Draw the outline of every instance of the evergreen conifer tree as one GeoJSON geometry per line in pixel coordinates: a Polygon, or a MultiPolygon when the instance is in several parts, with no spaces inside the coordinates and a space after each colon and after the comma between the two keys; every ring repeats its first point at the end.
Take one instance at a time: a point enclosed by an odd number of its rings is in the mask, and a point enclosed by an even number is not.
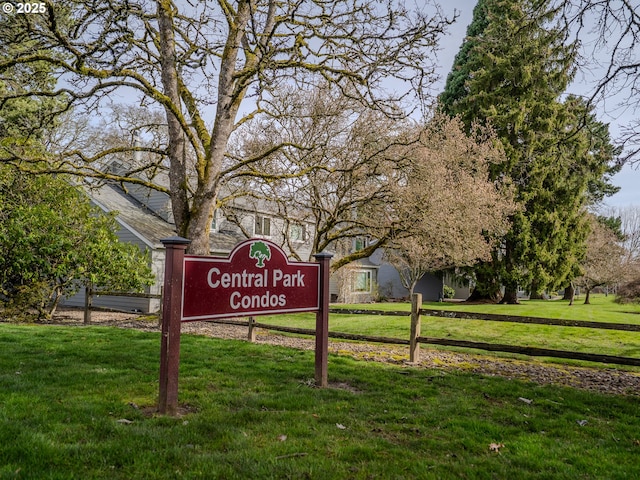
{"type": "Polygon", "coordinates": [[[442,109],[450,115],[459,115],[470,130],[474,122],[492,124],[505,148],[507,161],[494,167],[491,174],[494,181],[510,181],[514,186],[521,209],[511,217],[511,228],[491,261],[480,264],[474,270],[476,286],[473,297],[498,299],[501,284],[505,288],[503,302],[516,303],[519,286],[536,292],[556,287],[575,274],[577,261],[583,253],[587,228],[583,217],[589,185],[594,187],[602,178],[612,158],[611,144],[594,141],[591,128],[584,128],[589,112],[585,105],[572,98],[563,101],[562,97],[575,73],[576,44],[567,44],[562,29],[554,24],[557,13],[548,1],[518,0],[479,0],[465,40],[457,56],[440,100],[442,109]]]}

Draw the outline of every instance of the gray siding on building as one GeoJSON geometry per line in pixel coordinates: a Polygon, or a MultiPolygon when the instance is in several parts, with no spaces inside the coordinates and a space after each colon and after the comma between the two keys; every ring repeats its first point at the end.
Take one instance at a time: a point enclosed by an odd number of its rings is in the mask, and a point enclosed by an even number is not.
{"type": "MultiPolygon", "coordinates": [[[[120,241],[136,245],[140,250],[149,252],[150,258],[150,265],[157,279],[155,284],[146,288],[144,293],[159,294],[163,276],[164,262],[164,248],[159,240],[176,234],[171,225],[150,213],[145,213],[141,208],[115,189],[110,187],[104,187],[100,190],[88,192],[93,203],[106,212],[118,212],[116,219],[119,226],[117,234],[120,241]],[[134,229],[131,225],[135,225],[139,229],[134,229]]],[[[93,306],[121,311],[134,311],[147,313],[158,312],[160,304],[158,299],[152,299],[132,297],[94,296],[92,300],[93,306]]],[[[65,299],[60,303],[65,306],[84,308],[85,303],[85,293],[83,288],[75,295],[65,299]]]]}
{"type": "Polygon", "coordinates": [[[378,271],[378,276],[379,290],[382,297],[389,299],[393,299],[397,300],[402,299],[408,299],[409,295],[409,291],[402,285],[399,273],[393,266],[387,263],[382,263],[378,271]]]}
{"type": "Polygon", "coordinates": [[[414,293],[421,293],[423,297],[423,301],[438,301],[442,293],[443,285],[442,279],[433,275],[428,273],[423,276],[418,282],[414,290],[414,293]]]}
{"type": "Polygon", "coordinates": [[[339,288],[337,280],[335,277],[335,275],[331,275],[330,280],[330,301],[333,303],[337,302],[339,297],[339,288]]]}
{"type": "Polygon", "coordinates": [[[444,278],[445,285],[447,285],[453,288],[455,292],[453,298],[459,300],[466,300],[470,295],[471,291],[471,287],[468,282],[466,285],[456,281],[453,275],[446,274],[444,278]]]}
{"type": "MultiPolygon", "coordinates": [[[[398,272],[396,268],[384,260],[383,250],[379,249],[371,256],[371,261],[380,265],[378,272],[378,279],[380,295],[385,298],[397,300],[401,299],[405,300],[409,299],[409,290],[403,286],[398,272]]],[[[440,277],[427,273],[417,282],[414,292],[423,294],[423,301],[438,301],[442,293],[443,281],[440,277]]]]}
{"type": "Polygon", "coordinates": [[[288,241],[287,225],[285,220],[269,212],[266,204],[257,203],[253,206],[255,210],[245,210],[246,207],[235,209],[234,214],[239,225],[225,218],[219,213],[216,219],[216,230],[222,232],[228,232],[238,236],[244,236],[243,231],[253,238],[265,238],[277,244],[289,255],[293,252],[299,257],[301,261],[313,261],[312,252],[313,224],[306,222],[299,222],[304,225],[306,232],[306,239],[302,241],[288,241]],[[255,232],[256,215],[269,219],[270,225],[270,234],[266,235],[255,232]]]}
{"type": "Polygon", "coordinates": [[[121,225],[117,235],[121,242],[133,244],[137,246],[142,251],[149,249],[146,243],[142,241],[139,237],[129,230],[121,225]]]}
{"type": "Polygon", "coordinates": [[[363,259],[344,266],[331,274],[330,281],[330,287],[331,301],[334,302],[351,304],[356,303],[370,303],[378,300],[379,296],[378,287],[378,267],[363,259]],[[358,292],[358,288],[364,289],[358,292]]]}
{"type": "MultiPolygon", "coordinates": [[[[131,312],[154,313],[158,311],[158,308],[153,309],[150,303],[150,299],[117,296],[93,296],[92,302],[92,306],[96,307],[125,312],[131,312]]],[[[72,307],[84,308],[85,304],[85,293],[83,288],[79,293],[63,301],[63,306],[72,307]]]]}
{"type": "Polygon", "coordinates": [[[171,201],[169,196],[165,193],[157,191],[141,185],[133,184],[126,184],[127,192],[143,206],[164,220],[169,223],[173,223],[173,214],[171,208],[171,201]]]}
{"type": "MultiPolygon", "coordinates": [[[[379,287],[381,295],[388,299],[405,300],[409,300],[409,291],[402,285],[398,271],[391,265],[387,263],[383,263],[380,267],[378,274],[379,287]]],[[[423,301],[438,301],[441,293],[443,284],[442,279],[431,274],[427,273],[417,282],[414,292],[423,294],[423,301]]]]}

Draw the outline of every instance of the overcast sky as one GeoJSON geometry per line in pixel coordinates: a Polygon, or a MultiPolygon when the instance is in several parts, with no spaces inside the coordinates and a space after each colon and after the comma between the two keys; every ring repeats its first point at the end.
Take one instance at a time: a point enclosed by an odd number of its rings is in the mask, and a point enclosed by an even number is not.
{"type": "MultiPolygon", "coordinates": [[[[452,66],[454,58],[465,36],[467,27],[471,21],[476,0],[448,0],[440,2],[445,13],[451,15],[455,8],[460,14],[458,20],[450,29],[449,35],[444,38],[441,45],[442,49],[439,54],[439,61],[443,85],[452,66]]],[[[621,188],[620,192],[605,201],[608,206],[618,206],[635,205],[640,206],[640,171],[638,167],[633,168],[627,164],[621,172],[614,177],[613,183],[621,188]]],[[[599,116],[599,120],[609,123],[611,131],[614,138],[619,132],[619,128],[630,121],[634,113],[631,109],[616,114],[614,108],[607,114],[603,113],[599,116]]],[[[594,79],[588,79],[583,76],[579,75],[577,81],[571,88],[571,93],[586,94],[590,83],[594,79]]]]}

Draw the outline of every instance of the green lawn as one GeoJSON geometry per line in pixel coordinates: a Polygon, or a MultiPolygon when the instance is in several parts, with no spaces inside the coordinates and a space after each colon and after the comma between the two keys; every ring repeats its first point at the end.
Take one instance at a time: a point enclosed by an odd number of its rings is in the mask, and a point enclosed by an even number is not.
{"type": "MultiPolygon", "coordinates": [[[[423,308],[457,311],[501,314],[563,319],[640,324],[640,304],[616,304],[614,295],[595,294],[591,296],[591,305],[583,305],[584,297],[580,296],[576,297],[574,304],[570,306],[568,301],[560,300],[521,300],[521,304],[515,305],[485,304],[467,304],[463,302],[423,302],[423,308]]],[[[410,303],[378,303],[376,304],[340,305],[331,305],[339,308],[351,308],[372,309],[388,311],[410,311],[410,303]]]]}
{"type": "MultiPolygon", "coordinates": [[[[474,320],[464,320],[422,316],[421,336],[554,349],[640,358],[640,333],[597,329],[523,324],[474,320]]],[[[468,305],[460,303],[425,302],[423,308],[470,312],[543,317],[548,318],[580,320],[616,323],[640,324],[640,304],[622,305],[614,303],[614,296],[592,295],[592,305],[582,305],[579,298],[571,307],[566,300],[546,301],[540,300],[524,301],[519,305],[468,305]]],[[[408,339],[410,331],[410,318],[403,317],[332,314],[329,325],[330,331],[366,335],[408,339]]],[[[315,316],[311,314],[260,317],[259,322],[312,329],[315,325],[315,316]]],[[[389,311],[410,311],[410,303],[387,303],[385,304],[333,305],[342,308],[371,309],[389,311]]]]}
{"type": "Polygon", "coordinates": [[[179,402],[189,413],[179,418],[153,416],[158,390],[159,334],[102,327],[61,327],[0,324],[0,479],[248,479],[368,479],[372,478],[437,479],[461,478],[476,479],[623,479],[640,478],[640,420],[637,397],[616,396],[463,373],[379,364],[330,355],[329,380],[341,388],[312,389],[313,352],[187,335],[182,336],[179,402]]]}
{"type": "Polygon", "coordinates": [[[569,306],[568,301],[560,300],[549,301],[541,300],[524,300],[518,305],[497,305],[493,304],[467,305],[463,303],[437,303],[429,302],[424,304],[422,308],[432,308],[483,313],[490,313],[550,318],[634,324],[640,324],[640,304],[621,304],[615,303],[613,295],[596,294],[591,296],[591,305],[583,305],[584,296],[580,296],[575,299],[573,305],[569,306]]]}

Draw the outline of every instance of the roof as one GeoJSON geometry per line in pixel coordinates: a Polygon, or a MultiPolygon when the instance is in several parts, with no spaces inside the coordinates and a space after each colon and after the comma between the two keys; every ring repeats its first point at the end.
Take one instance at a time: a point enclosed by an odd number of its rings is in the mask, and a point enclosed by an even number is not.
{"type": "Polygon", "coordinates": [[[380,268],[380,265],[378,264],[373,263],[370,259],[371,258],[363,258],[361,259],[356,260],[351,264],[355,267],[366,268],[376,268],[374,269],[380,268]]]}
{"type": "MultiPolygon", "coordinates": [[[[143,206],[131,196],[126,194],[118,187],[114,185],[104,185],[99,188],[86,190],[90,198],[98,207],[107,212],[117,212],[117,221],[124,228],[130,231],[151,248],[156,249],[164,248],[160,240],[177,235],[175,225],[164,220],[143,206]]],[[[245,239],[225,233],[216,232],[211,234],[211,253],[225,254],[231,251],[239,241],[245,239]]]]}

